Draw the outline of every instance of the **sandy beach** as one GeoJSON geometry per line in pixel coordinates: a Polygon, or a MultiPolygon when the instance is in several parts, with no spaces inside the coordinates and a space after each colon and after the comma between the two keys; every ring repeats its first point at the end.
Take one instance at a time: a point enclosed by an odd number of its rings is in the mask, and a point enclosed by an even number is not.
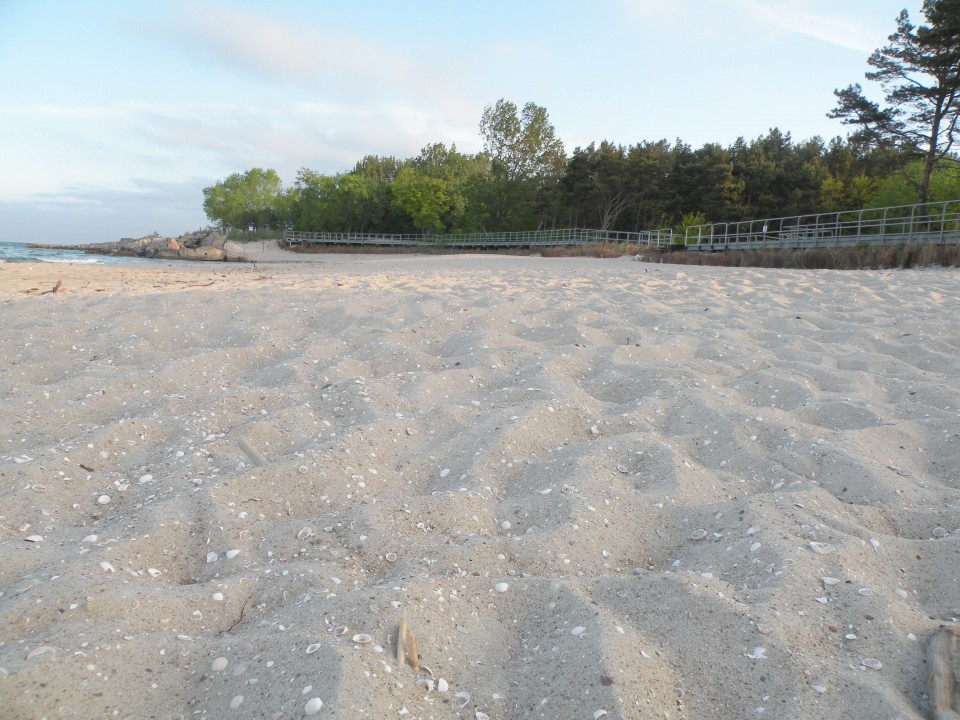
{"type": "Polygon", "coordinates": [[[558,719],[929,718],[927,644],[936,631],[960,617],[960,275],[954,270],[812,271],[690,267],[617,260],[474,256],[299,256],[251,244],[247,263],[106,265],[0,264],[0,713],[3,718],[239,718],[558,719]]]}

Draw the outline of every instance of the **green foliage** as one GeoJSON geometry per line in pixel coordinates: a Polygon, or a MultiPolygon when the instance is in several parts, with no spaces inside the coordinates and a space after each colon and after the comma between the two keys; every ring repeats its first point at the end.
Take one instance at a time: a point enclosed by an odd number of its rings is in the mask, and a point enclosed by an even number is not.
{"type": "Polygon", "coordinates": [[[922,11],[928,25],[917,27],[911,24],[908,12],[904,9],[897,20],[897,31],[888,38],[889,44],[875,51],[867,61],[874,70],[866,73],[866,79],[879,83],[883,90],[886,107],[867,99],[859,83],[834,92],[839,102],[829,116],[857,128],[854,140],[895,153],[924,160],[919,178],[905,176],[914,188],[917,201],[922,204],[929,199],[930,185],[934,169],[950,152],[957,138],[960,108],[960,0],[924,0],[922,11]]]}
{"type": "Polygon", "coordinates": [[[424,234],[433,232],[438,233],[444,230],[443,216],[449,211],[448,186],[444,181],[435,177],[431,177],[415,166],[407,165],[399,171],[392,185],[393,203],[408,214],[416,228],[424,234]]]}
{"type": "Polygon", "coordinates": [[[221,229],[270,227],[274,224],[277,214],[277,199],[281,192],[281,181],[276,171],[254,168],[244,173],[234,173],[225,180],[203,190],[203,208],[208,218],[219,225],[221,229]]]}
{"type": "MultiPolygon", "coordinates": [[[[723,221],[799,215],[911,203],[925,171],[925,158],[913,159],[860,141],[836,138],[825,144],[819,137],[799,143],[776,128],[750,142],[740,137],[730,148],[711,143],[695,149],[680,141],[641,142],[627,147],[604,141],[575,149],[568,160],[544,109],[530,102],[520,112],[514,104],[503,100],[485,108],[481,122],[485,150],[472,156],[438,142],[425,146],[417,157],[403,160],[387,156],[366,156],[349,171],[330,176],[301,167],[292,186],[283,190],[276,172],[257,168],[233,175],[204,190],[204,211],[224,229],[281,228],[338,232],[447,233],[570,227],[633,231],[673,227],[682,231],[708,217],[723,221]]],[[[960,158],[947,154],[932,173],[928,184],[930,200],[960,198],[960,158]]]]}
{"type": "Polygon", "coordinates": [[[674,231],[681,236],[686,236],[688,229],[708,224],[709,222],[705,214],[700,211],[695,213],[688,213],[683,216],[678,224],[674,227],[674,231]]]}
{"type": "MultiPolygon", "coordinates": [[[[916,202],[915,189],[924,171],[924,162],[920,160],[908,164],[904,170],[877,183],[877,189],[872,202],[868,207],[883,207],[912,204],[916,202]]],[[[943,164],[935,168],[930,178],[928,200],[932,202],[960,199],[960,173],[955,163],[943,164]]]]}
{"type": "Polygon", "coordinates": [[[546,109],[531,102],[527,103],[519,114],[515,103],[501,99],[495,105],[486,107],[481,118],[480,129],[491,170],[488,199],[493,228],[504,230],[517,229],[539,223],[538,200],[542,200],[548,190],[559,182],[566,160],[562,142],[557,138],[546,109]]]}

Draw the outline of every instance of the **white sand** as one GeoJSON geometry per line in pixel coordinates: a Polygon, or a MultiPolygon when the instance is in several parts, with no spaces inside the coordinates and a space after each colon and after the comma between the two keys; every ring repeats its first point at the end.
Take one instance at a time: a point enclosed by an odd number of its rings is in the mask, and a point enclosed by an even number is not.
{"type": "Polygon", "coordinates": [[[324,702],[316,717],[421,718],[618,718],[927,718],[925,643],[936,629],[960,615],[960,279],[953,271],[841,272],[693,268],[615,260],[488,257],[314,256],[309,263],[268,264],[272,250],[255,265],[162,263],[152,266],[0,265],[0,714],[5,718],[300,718],[312,697],[324,702]],[[421,661],[448,689],[427,688],[430,674],[396,662],[396,631],[404,617],[416,635],[421,661]],[[267,461],[257,468],[239,446],[244,439],[267,461]],[[814,553],[810,542],[830,544],[831,554],[814,553]]]}

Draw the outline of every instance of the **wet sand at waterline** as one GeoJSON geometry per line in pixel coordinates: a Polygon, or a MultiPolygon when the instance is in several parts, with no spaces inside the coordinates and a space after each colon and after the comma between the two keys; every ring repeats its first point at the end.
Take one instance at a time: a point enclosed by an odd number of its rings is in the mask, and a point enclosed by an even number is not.
{"type": "Polygon", "coordinates": [[[251,246],[248,264],[158,263],[154,266],[0,265],[0,701],[4,718],[704,718],[928,718],[926,643],[960,614],[960,274],[945,270],[835,272],[668,266],[623,260],[479,256],[293,256],[251,246]]]}

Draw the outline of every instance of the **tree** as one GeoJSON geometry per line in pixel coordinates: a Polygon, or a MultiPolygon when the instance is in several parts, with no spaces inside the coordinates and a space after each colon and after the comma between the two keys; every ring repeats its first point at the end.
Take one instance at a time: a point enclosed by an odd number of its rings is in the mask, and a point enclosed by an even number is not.
{"type": "Polygon", "coordinates": [[[415,227],[423,233],[444,231],[443,217],[449,208],[447,185],[443,180],[429,176],[416,167],[409,164],[400,169],[392,185],[393,203],[408,214],[415,227]]]}
{"type": "Polygon", "coordinates": [[[203,188],[203,209],[210,220],[218,223],[221,229],[256,227],[269,227],[275,220],[276,201],[281,192],[281,181],[275,170],[269,169],[254,168],[244,173],[236,173],[210,187],[203,188]]]}
{"type": "Polygon", "coordinates": [[[289,190],[290,220],[297,229],[319,231],[342,231],[337,205],[337,178],[319,173],[304,167],[299,170],[294,186],[289,190]]]}
{"type": "Polygon", "coordinates": [[[536,211],[537,196],[549,185],[557,183],[562,175],[566,158],[562,141],[557,138],[546,109],[531,102],[527,103],[519,115],[515,103],[501,99],[495,105],[485,107],[479,127],[484,140],[484,149],[489,158],[492,178],[491,186],[492,194],[490,206],[494,221],[500,229],[509,229],[511,225],[520,226],[525,225],[524,211],[529,215],[536,211]]]}
{"type": "Polygon", "coordinates": [[[924,0],[922,10],[928,24],[917,28],[911,24],[906,9],[899,14],[896,32],[888,37],[889,44],[875,51],[867,61],[874,70],[866,73],[866,79],[880,83],[887,106],[883,107],[865,97],[859,83],[834,92],[838,99],[837,107],[827,115],[859,128],[853,138],[924,160],[923,169],[915,186],[918,202],[924,205],[928,199],[931,178],[937,164],[949,154],[957,136],[960,113],[960,0],[924,0]]]}
{"type": "Polygon", "coordinates": [[[474,232],[482,229],[485,216],[485,206],[483,202],[483,191],[488,184],[490,175],[488,159],[483,155],[468,155],[458,152],[455,145],[448,148],[442,143],[433,143],[424,147],[419,157],[411,161],[412,165],[429,178],[443,182],[447,208],[440,215],[444,230],[448,232],[474,232]]]}
{"type": "Polygon", "coordinates": [[[626,180],[626,148],[603,140],[598,148],[593,142],[585,148],[576,148],[568,162],[562,181],[564,193],[563,203],[569,223],[578,226],[607,230],[618,229],[619,219],[632,203],[626,180]]]}

